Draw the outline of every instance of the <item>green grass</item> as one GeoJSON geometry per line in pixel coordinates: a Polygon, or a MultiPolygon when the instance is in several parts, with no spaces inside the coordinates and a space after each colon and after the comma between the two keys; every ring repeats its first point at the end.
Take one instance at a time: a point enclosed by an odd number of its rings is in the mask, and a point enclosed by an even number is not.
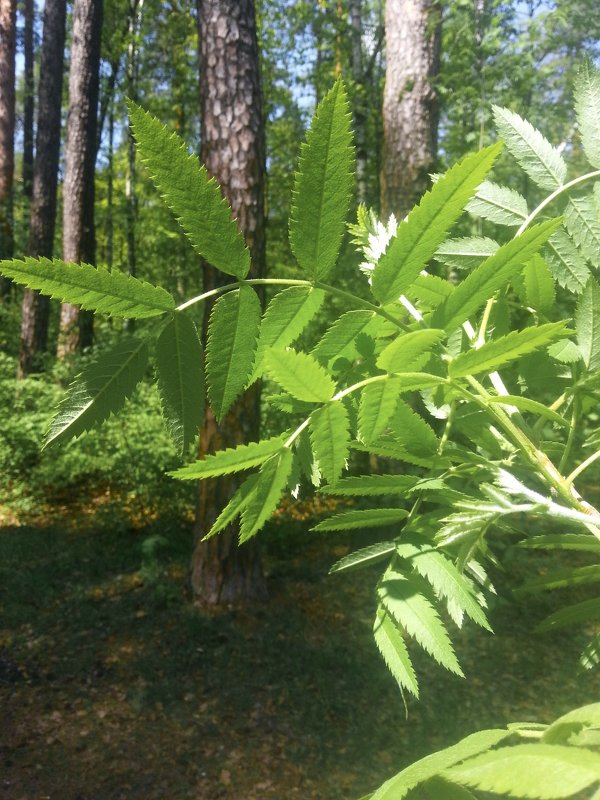
{"type": "MultiPolygon", "coordinates": [[[[497,636],[467,628],[456,637],[460,657],[470,681],[459,681],[415,654],[422,677],[422,702],[409,701],[407,719],[401,696],[376,651],[370,634],[375,572],[325,576],[348,540],[307,534],[302,523],[273,524],[263,537],[271,600],[247,610],[226,610],[208,614],[191,605],[187,589],[187,566],[191,545],[190,529],[173,521],[158,522],[137,533],[108,520],[103,528],[94,521],[79,528],[4,528],[0,533],[0,695],[6,723],[0,727],[0,751],[5,797],[57,796],[64,800],[245,798],[319,798],[325,800],[359,797],[409,762],[477,728],[523,719],[543,720],[596,697],[600,683],[594,673],[577,674],[576,657],[583,638],[577,631],[553,637],[533,637],[532,626],[555,602],[547,598],[516,607],[506,587],[491,614],[497,636]]],[[[512,574],[527,566],[521,556],[512,574]]]]}

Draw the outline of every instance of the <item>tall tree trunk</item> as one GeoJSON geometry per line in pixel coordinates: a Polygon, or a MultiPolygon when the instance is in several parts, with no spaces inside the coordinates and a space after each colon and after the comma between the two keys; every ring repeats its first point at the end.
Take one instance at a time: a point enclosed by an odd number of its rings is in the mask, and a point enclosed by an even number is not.
{"type": "Polygon", "coordinates": [[[23,153],[22,172],[23,188],[25,196],[30,199],[32,195],[33,176],[34,110],[34,33],[35,13],[34,0],[23,0],[23,19],[24,23],[23,34],[24,80],[23,134],[23,153]]]}
{"type": "MultiPolygon", "coordinates": [[[[135,276],[137,271],[136,258],[136,242],[135,231],[137,216],[136,175],[136,149],[132,130],[129,126],[127,140],[128,150],[126,183],[125,187],[126,211],[127,271],[129,275],[135,276]]],[[[127,93],[130,99],[137,101],[139,46],[139,39],[143,10],[143,0],[129,0],[128,33],[127,66],[126,76],[127,82],[127,93]]],[[[127,330],[132,332],[134,325],[134,320],[128,319],[125,324],[127,330]]]]}
{"type": "MultiPolygon", "coordinates": [[[[73,25],[69,79],[69,107],[67,121],[67,139],[65,153],[65,172],[63,192],[63,256],[66,261],[95,263],[94,191],[97,138],[97,122],[102,14],[102,0],[75,0],[73,6],[73,25]]],[[[63,304],[61,308],[58,356],[61,357],[92,345],[92,315],[71,304],[63,304]]]]}
{"type": "MultiPolygon", "coordinates": [[[[15,59],[16,37],[16,0],[0,0],[0,258],[11,258],[13,254],[13,194],[14,160],[15,105],[15,59]]],[[[11,280],[3,278],[0,282],[0,298],[6,299],[10,296],[11,280]]]]}
{"type": "Polygon", "coordinates": [[[365,203],[367,196],[367,156],[366,125],[367,111],[366,107],[368,94],[371,90],[365,83],[362,40],[363,36],[362,21],[362,0],[350,0],[351,50],[351,71],[354,88],[353,118],[356,147],[356,177],[357,197],[358,203],[365,203]]]}
{"type": "MultiPolygon", "coordinates": [[[[28,246],[28,254],[32,256],[52,257],[56,218],[57,188],[60,147],[62,97],[66,12],[66,0],[46,0],[45,6],[38,95],[38,111],[36,141],[28,246]]],[[[26,375],[40,368],[40,356],[47,350],[48,325],[50,306],[49,298],[27,289],[23,297],[19,362],[20,375],[26,375]]]]}
{"type": "Polygon", "coordinates": [[[440,12],[436,0],[386,0],[385,32],[386,42],[386,74],[383,105],[384,140],[381,173],[381,213],[385,218],[393,211],[401,220],[429,186],[429,174],[434,167],[437,145],[438,104],[433,82],[439,67],[440,31],[440,12]]]}
{"type": "MultiPolygon", "coordinates": [[[[220,183],[249,246],[252,258],[251,277],[263,275],[265,258],[264,181],[265,145],[254,0],[199,0],[198,8],[201,63],[201,156],[209,171],[220,183]]],[[[265,593],[257,543],[253,540],[241,547],[237,544],[239,528],[233,523],[224,532],[206,542],[200,542],[239,484],[237,476],[201,482],[198,491],[191,583],[197,601],[210,605],[242,602],[265,593]]],[[[259,389],[255,387],[243,397],[220,424],[208,413],[200,438],[200,455],[256,438],[259,431],[259,389]]],[[[204,291],[224,282],[226,277],[207,267],[204,274],[204,291]]]]}

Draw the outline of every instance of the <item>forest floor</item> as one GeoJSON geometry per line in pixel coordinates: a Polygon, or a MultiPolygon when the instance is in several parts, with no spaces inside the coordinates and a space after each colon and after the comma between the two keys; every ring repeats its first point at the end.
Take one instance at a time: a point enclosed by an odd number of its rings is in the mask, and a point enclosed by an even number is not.
{"type": "Polygon", "coordinates": [[[358,538],[306,533],[307,524],[288,515],[272,525],[262,538],[270,595],[268,602],[243,610],[202,611],[191,604],[187,588],[187,566],[191,544],[190,524],[159,520],[136,530],[105,513],[95,516],[70,510],[34,525],[0,527],[0,800],[310,800],[355,800],[412,761],[475,730],[521,720],[548,721],[571,707],[600,698],[600,673],[579,671],[576,659],[586,638],[578,630],[534,636],[535,623],[552,610],[557,598],[548,596],[517,605],[511,591],[527,571],[548,570],[552,559],[528,554],[514,557],[505,575],[499,575],[491,616],[495,636],[468,625],[453,637],[467,680],[456,679],[416,652],[415,659],[421,679],[421,701],[408,699],[407,709],[371,638],[376,570],[327,576],[328,569],[358,538]]]}

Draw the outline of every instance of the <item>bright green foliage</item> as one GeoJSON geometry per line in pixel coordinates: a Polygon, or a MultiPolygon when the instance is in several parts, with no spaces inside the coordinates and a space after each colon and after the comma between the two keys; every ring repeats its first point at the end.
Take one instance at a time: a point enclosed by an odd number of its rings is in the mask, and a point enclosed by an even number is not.
{"type": "Polygon", "coordinates": [[[383,607],[379,607],[376,616],[373,630],[375,642],[392,674],[397,681],[401,689],[405,689],[415,696],[420,696],[416,676],[403,637],[389,614],[383,607]]]}
{"type": "Polygon", "coordinates": [[[566,627],[596,620],[600,618],[600,598],[594,598],[582,602],[564,607],[547,617],[538,627],[539,631],[555,630],[566,627]]]}
{"type": "Polygon", "coordinates": [[[361,394],[358,422],[358,429],[361,440],[367,444],[373,443],[383,432],[391,419],[399,400],[399,396],[402,389],[399,378],[391,378],[371,383],[364,387],[361,394]]]}
{"type": "Polygon", "coordinates": [[[449,364],[449,375],[454,378],[477,374],[483,372],[491,372],[525,355],[551,343],[564,336],[567,332],[565,321],[527,328],[521,331],[514,331],[500,338],[488,341],[479,348],[461,354],[449,364]]]}
{"type": "Polygon", "coordinates": [[[44,258],[27,258],[23,260],[0,261],[0,273],[14,281],[63,302],[80,305],[84,309],[123,318],[141,319],[158,315],[173,310],[175,306],[173,297],[165,290],[116,270],[112,272],[86,264],[76,264],[44,258]]]}
{"type": "Polygon", "coordinates": [[[438,441],[433,430],[423,418],[412,410],[406,402],[400,399],[394,412],[394,429],[396,441],[400,442],[408,451],[416,455],[425,457],[436,454],[438,447],[438,441]]]}
{"type": "Polygon", "coordinates": [[[260,324],[260,304],[256,293],[248,286],[242,285],[239,289],[223,295],[214,305],[209,322],[206,361],[208,392],[211,406],[218,420],[222,419],[246,385],[251,375],[255,357],[256,341],[260,324]]]}
{"type": "Polygon", "coordinates": [[[246,470],[261,464],[280,450],[283,445],[283,440],[279,435],[270,439],[254,443],[244,444],[209,455],[172,473],[171,476],[179,479],[192,480],[223,475],[246,470]]]}
{"type": "Polygon", "coordinates": [[[234,522],[247,506],[253,497],[255,488],[259,477],[258,473],[253,473],[240,485],[224,508],[218,516],[204,540],[211,538],[226,528],[226,527],[234,522]]]}
{"type": "Polygon", "coordinates": [[[595,265],[598,261],[600,250],[600,213],[593,196],[572,197],[565,210],[565,225],[574,242],[578,245],[583,255],[595,265]]]}
{"type": "Polygon", "coordinates": [[[190,154],[185,143],[157,120],[130,100],[128,105],[132,127],[141,159],[149,170],[155,185],[180,224],[196,251],[211,264],[223,272],[243,279],[250,269],[250,256],[238,227],[216,181],[209,178],[206,168],[201,164],[196,156],[190,154]]]}
{"type": "Polygon", "coordinates": [[[314,526],[313,530],[320,531],[358,530],[366,528],[379,527],[391,525],[404,520],[407,516],[408,512],[400,508],[377,508],[371,509],[348,511],[335,514],[314,526]]]}
{"type": "Polygon", "coordinates": [[[434,309],[439,305],[446,300],[449,295],[453,292],[454,286],[447,281],[432,275],[424,275],[420,274],[417,278],[412,286],[408,289],[406,293],[409,299],[422,305],[426,308],[434,309]]]}
{"type": "Polygon", "coordinates": [[[327,278],[335,265],[343,236],[353,179],[353,153],[349,109],[343,84],[338,81],[319,105],[300,155],[299,170],[296,176],[290,225],[290,244],[301,268],[313,280],[323,280],[327,278]]]}
{"type": "Polygon", "coordinates": [[[527,121],[508,109],[493,106],[494,117],[499,135],[505,142],[507,147],[523,169],[537,185],[543,188],[553,190],[564,183],[567,171],[567,166],[559,152],[548,141],[544,136],[527,121]]]}
{"type": "Polygon", "coordinates": [[[414,538],[410,540],[404,539],[397,545],[397,554],[403,558],[410,559],[410,563],[414,570],[429,582],[437,595],[445,598],[448,603],[463,612],[475,622],[485,628],[491,630],[489,624],[481,607],[474,595],[472,586],[464,576],[457,570],[452,561],[435,549],[431,543],[414,538]]]}
{"type": "Polygon", "coordinates": [[[435,257],[439,262],[458,269],[470,269],[478,265],[486,258],[494,254],[499,249],[499,244],[494,240],[488,237],[465,237],[456,239],[448,239],[436,250],[435,257]]]}
{"type": "Polygon", "coordinates": [[[537,311],[544,314],[548,314],[552,311],[556,298],[554,282],[551,272],[545,260],[539,255],[534,255],[532,259],[526,264],[523,273],[526,304],[537,311]]]}
{"type": "Polygon", "coordinates": [[[582,353],[577,344],[567,339],[561,339],[548,347],[547,351],[550,356],[561,363],[568,364],[573,364],[582,360],[582,353]]]}
{"type": "Polygon", "coordinates": [[[106,420],[110,415],[119,411],[145,374],[148,357],[148,349],[146,341],[133,338],[125,338],[112,348],[102,353],[95,362],[87,366],[75,379],[71,385],[65,398],[59,406],[46,437],[45,445],[61,442],[75,437],[106,420]]]}
{"type": "Polygon", "coordinates": [[[507,285],[529,259],[535,254],[559,225],[558,220],[550,220],[530,228],[518,237],[505,244],[492,256],[486,259],[481,265],[471,272],[463,282],[459,284],[443,305],[437,308],[432,320],[432,324],[452,331],[466,320],[497,291],[507,285]]]}
{"type": "Polygon", "coordinates": [[[372,311],[361,310],[357,311],[349,311],[341,315],[326,332],[310,353],[321,362],[326,365],[338,359],[354,359],[358,355],[357,344],[357,336],[367,335],[376,330],[381,323],[381,319],[372,311]]]}
{"type": "Polygon", "coordinates": [[[184,455],[196,438],[198,430],[204,417],[205,390],[203,364],[203,352],[196,328],[193,322],[182,313],[176,313],[160,334],[156,343],[156,362],[158,385],[163,412],[171,435],[180,453],[184,455]]]}
{"type": "Polygon", "coordinates": [[[373,474],[345,478],[329,486],[322,487],[320,491],[326,494],[333,494],[341,496],[370,496],[405,495],[419,483],[419,479],[413,476],[405,475],[387,475],[373,474]]]}
{"type": "Polygon", "coordinates": [[[333,565],[330,570],[330,573],[366,567],[382,560],[394,553],[396,546],[394,542],[380,542],[374,545],[366,547],[345,556],[333,565]]]}
{"type": "Polygon", "coordinates": [[[257,533],[276,508],[290,476],[293,464],[292,451],[288,448],[284,448],[265,462],[261,468],[249,500],[242,512],[242,524],[240,530],[240,543],[246,541],[257,533]]]}
{"type": "Polygon", "coordinates": [[[600,286],[594,278],[590,278],[583,292],[578,299],[575,315],[575,321],[578,343],[585,365],[590,372],[597,372],[600,367],[600,286]]]}
{"type": "Polygon", "coordinates": [[[579,550],[600,553],[600,541],[594,537],[584,534],[569,533],[567,534],[552,534],[535,536],[525,540],[520,543],[521,547],[536,549],[551,549],[579,550]]]}
{"type": "Polygon", "coordinates": [[[285,391],[298,400],[317,403],[329,400],[333,395],[335,388],[333,381],[324,369],[312,356],[291,350],[270,350],[266,358],[266,370],[270,377],[285,391]]]}
{"type": "Polygon", "coordinates": [[[573,710],[560,717],[547,727],[542,736],[542,741],[548,744],[568,744],[572,735],[579,733],[582,729],[589,728],[597,728],[600,724],[600,703],[594,703],[573,710]]]}
{"type": "Polygon", "coordinates": [[[415,331],[398,337],[384,349],[377,360],[377,366],[391,373],[404,372],[416,372],[428,362],[430,350],[446,336],[443,330],[429,329],[427,330],[415,331]]]}
{"type": "Polygon", "coordinates": [[[533,593],[542,590],[555,589],[600,582],[600,568],[596,565],[589,565],[581,567],[560,569],[546,575],[531,579],[519,587],[518,593],[533,593]]]}
{"type": "Polygon", "coordinates": [[[512,227],[520,226],[528,215],[527,203],[524,197],[514,190],[494,183],[490,181],[484,181],[478,188],[475,197],[466,205],[466,210],[473,214],[496,224],[512,227]]]}
{"type": "Polygon", "coordinates": [[[558,229],[548,240],[547,260],[550,268],[559,285],[575,293],[582,292],[590,276],[590,272],[582,255],[564,230],[558,229]]]}
{"type": "Polygon", "coordinates": [[[500,396],[492,396],[486,399],[488,403],[495,403],[513,406],[522,411],[529,412],[542,416],[563,427],[569,427],[569,422],[550,408],[526,396],[514,395],[502,395],[500,396]]]}
{"type": "Polygon", "coordinates": [[[386,573],[379,586],[378,593],[382,605],[399,625],[427,652],[439,663],[451,672],[463,675],[459,665],[447,632],[435,608],[424,592],[422,584],[413,577],[408,578],[402,573],[391,570],[386,573]]]}
{"type": "Polygon", "coordinates": [[[301,286],[293,286],[278,293],[269,303],[261,323],[260,334],[258,341],[254,374],[259,375],[262,370],[264,354],[268,348],[283,349],[294,342],[317,313],[324,300],[324,292],[313,287],[301,286]]]}
{"type": "Polygon", "coordinates": [[[585,61],[581,67],[575,85],[575,106],[581,139],[586,156],[590,164],[596,168],[600,168],[600,74],[589,61],[585,61]]]}
{"type": "Polygon", "coordinates": [[[431,259],[453,225],[461,214],[464,207],[491,168],[500,151],[500,146],[496,145],[475,154],[468,156],[441,177],[398,227],[397,234],[374,269],[372,286],[373,294],[383,304],[396,300],[415,280],[427,262],[431,259]]]}
{"type": "Polygon", "coordinates": [[[342,401],[338,400],[325,405],[312,415],[310,426],[312,448],[321,474],[328,483],[335,483],[340,477],[345,467],[349,449],[350,435],[348,413],[342,401]]]}
{"type": "Polygon", "coordinates": [[[372,800],[402,800],[408,793],[412,789],[456,764],[488,750],[511,735],[509,731],[500,729],[490,729],[477,732],[467,737],[458,743],[441,751],[429,755],[411,765],[382,785],[373,795],[372,800]]]}
{"type": "Polygon", "coordinates": [[[551,800],[570,797],[600,781],[600,755],[578,748],[536,743],[504,747],[475,757],[444,772],[449,779],[480,790],[509,795],[513,797],[551,800]]]}

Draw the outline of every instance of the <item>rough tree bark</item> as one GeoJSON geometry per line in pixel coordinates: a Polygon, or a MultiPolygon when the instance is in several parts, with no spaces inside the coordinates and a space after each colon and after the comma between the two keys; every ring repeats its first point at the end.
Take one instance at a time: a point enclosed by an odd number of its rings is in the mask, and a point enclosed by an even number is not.
{"type": "Polygon", "coordinates": [[[23,20],[23,44],[24,70],[23,74],[24,86],[23,127],[23,151],[22,172],[23,188],[25,196],[31,199],[33,180],[34,109],[34,31],[35,15],[34,0],[23,0],[22,6],[23,20]]]}
{"type": "MultiPolygon", "coordinates": [[[[66,11],[66,0],[47,0],[45,5],[38,94],[38,112],[34,169],[27,253],[32,256],[52,257],[56,218],[57,188],[60,147],[62,94],[66,11]]],[[[47,349],[48,326],[50,305],[49,298],[27,289],[23,297],[19,362],[19,372],[22,377],[40,368],[40,357],[47,349]]]]}
{"type": "MultiPolygon", "coordinates": [[[[264,175],[265,151],[259,64],[254,0],[199,0],[198,9],[201,68],[201,156],[209,171],[220,183],[251,251],[252,260],[251,275],[257,277],[263,274],[265,254],[264,221],[264,175]]],[[[257,543],[253,540],[241,547],[237,546],[238,526],[232,524],[221,534],[204,543],[200,541],[240,483],[236,475],[229,478],[201,482],[198,491],[191,579],[192,589],[198,601],[210,605],[243,602],[265,593],[257,543]]],[[[219,426],[209,412],[200,436],[200,455],[257,438],[259,425],[259,389],[255,387],[242,398],[219,426]]],[[[204,268],[204,289],[208,290],[227,279],[211,269],[204,268]]]]}
{"type": "MultiPolygon", "coordinates": [[[[0,258],[11,258],[13,254],[13,194],[14,160],[15,105],[15,59],[16,37],[16,0],[0,0],[0,258]]],[[[1,278],[0,283],[0,298],[10,297],[11,283],[9,279],[1,278]]]]}
{"type": "Polygon", "coordinates": [[[384,219],[392,212],[401,220],[429,186],[429,175],[435,164],[437,141],[438,105],[432,81],[438,71],[440,43],[440,13],[437,0],[386,0],[385,27],[386,51],[386,74],[383,105],[384,140],[381,173],[381,212],[384,219]]]}
{"type": "MultiPolygon", "coordinates": [[[[67,138],[65,152],[65,165],[63,213],[63,258],[68,261],[95,263],[94,191],[97,136],[97,122],[102,15],[102,0],[75,0],[73,6],[73,23],[69,77],[69,107],[67,121],[67,138]]],[[[61,308],[58,354],[59,358],[92,345],[92,315],[71,304],[63,304],[61,308]]]]}

